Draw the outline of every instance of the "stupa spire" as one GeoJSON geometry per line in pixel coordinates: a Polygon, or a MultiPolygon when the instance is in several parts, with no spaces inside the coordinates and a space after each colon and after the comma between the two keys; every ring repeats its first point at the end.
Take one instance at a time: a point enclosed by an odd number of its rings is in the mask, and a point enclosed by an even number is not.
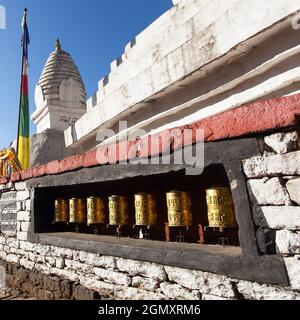
{"type": "Polygon", "coordinates": [[[56,43],[56,49],[57,51],[61,50],[61,44],[59,39],[57,36],[56,43]]]}

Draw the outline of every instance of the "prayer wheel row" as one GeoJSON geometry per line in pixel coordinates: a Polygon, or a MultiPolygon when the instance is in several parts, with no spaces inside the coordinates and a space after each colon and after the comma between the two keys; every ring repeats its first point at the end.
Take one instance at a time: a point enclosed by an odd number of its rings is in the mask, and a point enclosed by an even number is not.
{"type": "MultiPolygon", "coordinates": [[[[115,226],[120,225],[129,225],[129,198],[122,196],[111,196],[108,200],[108,206],[107,206],[107,198],[91,197],[87,199],[60,199],[55,201],[55,214],[54,223],[66,223],[87,224],[88,226],[102,224],[106,224],[106,212],[108,207],[109,215],[109,225],[115,226]]],[[[209,226],[214,228],[217,227],[227,228],[236,227],[236,223],[232,198],[230,189],[224,188],[214,188],[206,191],[206,201],[208,209],[208,216],[209,226]]],[[[192,206],[191,195],[187,192],[174,191],[166,193],[166,199],[168,211],[168,221],[170,227],[189,227],[193,225],[192,206]]],[[[135,225],[140,226],[153,226],[158,223],[157,202],[153,194],[140,194],[134,195],[135,213],[135,225]]]]}

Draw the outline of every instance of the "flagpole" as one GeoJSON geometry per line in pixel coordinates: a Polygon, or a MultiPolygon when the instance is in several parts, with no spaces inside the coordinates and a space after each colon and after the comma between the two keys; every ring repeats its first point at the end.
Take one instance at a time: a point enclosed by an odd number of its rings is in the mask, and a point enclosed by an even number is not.
{"type": "MultiPolygon", "coordinates": [[[[19,144],[20,124],[21,103],[22,99],[22,81],[23,77],[24,61],[24,44],[23,42],[22,49],[22,64],[20,78],[20,89],[19,104],[18,121],[17,138],[17,146],[16,153],[18,156],[19,144]]],[[[24,18],[24,23],[27,22],[27,15],[28,9],[26,8],[24,9],[24,13],[23,20],[24,18]]],[[[23,27],[23,37],[24,35],[24,24],[23,27]]]]}

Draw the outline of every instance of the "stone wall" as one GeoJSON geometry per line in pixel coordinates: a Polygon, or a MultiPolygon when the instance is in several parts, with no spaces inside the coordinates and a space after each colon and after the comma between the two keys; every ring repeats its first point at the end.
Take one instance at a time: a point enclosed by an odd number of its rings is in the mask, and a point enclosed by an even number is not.
{"type": "Polygon", "coordinates": [[[40,300],[99,300],[100,297],[99,293],[88,289],[75,282],[55,276],[49,276],[45,277],[44,273],[34,270],[29,270],[23,267],[19,264],[3,262],[0,261],[0,265],[4,266],[6,273],[6,285],[15,295],[19,296],[21,295],[22,299],[31,298],[36,298],[40,300]]]}
{"type": "Polygon", "coordinates": [[[232,300],[237,299],[300,299],[300,157],[299,134],[295,131],[281,133],[258,138],[262,156],[242,160],[244,172],[247,179],[253,217],[256,226],[259,249],[262,254],[275,254],[284,258],[289,279],[290,286],[286,288],[232,278],[223,275],[193,270],[176,268],[155,263],[145,262],[63,248],[55,246],[28,242],[28,236],[32,219],[31,192],[27,187],[27,182],[12,182],[0,185],[0,194],[16,192],[17,229],[14,235],[11,231],[0,235],[0,259],[9,264],[7,284],[26,293],[32,292],[41,299],[53,299],[60,298],[73,299],[98,298],[97,293],[104,299],[150,299],[154,300],[185,299],[203,300],[216,299],[232,300]],[[73,289],[67,298],[60,290],[50,290],[49,286],[59,287],[66,283],[73,289]],[[46,274],[51,284],[31,279],[39,279],[46,274]],[[34,283],[38,283],[36,290],[34,283]]]}
{"type": "Polygon", "coordinates": [[[264,253],[275,253],[284,257],[291,286],[294,290],[300,290],[300,157],[299,132],[294,131],[274,134],[260,139],[260,143],[262,154],[261,156],[251,158],[243,161],[244,172],[248,179],[248,188],[253,210],[253,219],[257,227],[257,237],[264,237],[266,245],[259,249],[264,253]]]}
{"type": "MultiPolygon", "coordinates": [[[[195,300],[220,300],[255,299],[300,299],[300,293],[290,288],[283,288],[230,278],[220,275],[204,272],[170,267],[156,264],[100,255],[51,246],[31,243],[13,238],[0,237],[0,259],[17,266],[8,275],[9,284],[26,292],[33,282],[32,277],[40,279],[39,274],[47,275],[53,285],[68,283],[68,286],[81,286],[81,291],[87,288],[93,296],[98,292],[102,299],[114,299],[137,300],[145,299],[156,300],[184,300],[188,299],[195,300]],[[25,273],[27,269],[32,273],[25,273]]],[[[46,294],[50,298],[58,298],[57,293],[61,298],[62,292],[58,290],[50,290],[48,283],[40,283],[37,279],[41,291],[38,295],[46,294]]],[[[73,298],[71,293],[67,296],[63,295],[64,298],[73,298]]]]}

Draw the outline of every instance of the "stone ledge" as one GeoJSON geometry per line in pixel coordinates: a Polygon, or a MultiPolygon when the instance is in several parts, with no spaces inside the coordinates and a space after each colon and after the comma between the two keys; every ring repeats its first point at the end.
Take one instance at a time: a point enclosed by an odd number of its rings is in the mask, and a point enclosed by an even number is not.
{"type": "Polygon", "coordinates": [[[289,283],[283,259],[277,256],[267,256],[243,255],[238,247],[228,247],[191,244],[165,243],[163,247],[159,241],[148,241],[132,239],[119,239],[107,236],[97,236],[81,234],[65,233],[58,233],[56,234],[35,234],[35,241],[45,244],[50,245],[100,254],[139,261],[152,262],[167,266],[210,272],[219,274],[238,279],[253,281],[261,283],[280,285],[286,287],[290,284],[289,283]]]}

